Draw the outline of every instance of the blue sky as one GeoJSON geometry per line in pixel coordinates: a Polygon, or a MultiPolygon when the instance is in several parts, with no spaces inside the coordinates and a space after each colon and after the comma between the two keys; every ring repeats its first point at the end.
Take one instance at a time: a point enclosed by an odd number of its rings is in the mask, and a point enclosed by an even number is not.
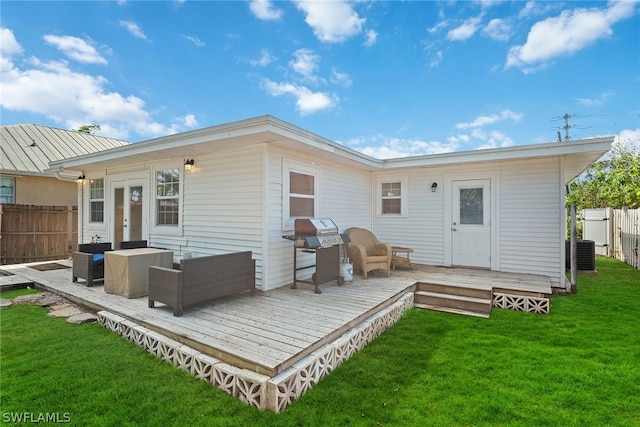
{"type": "Polygon", "coordinates": [[[391,1],[307,1],[283,2],[263,1],[127,1],[57,2],[3,1],[0,5],[1,88],[1,124],[33,123],[68,129],[95,122],[102,127],[96,134],[136,141],[268,114],[375,157],[386,158],[549,142],[565,136],[563,115],[568,114],[570,139],[617,134],[619,142],[637,146],[640,141],[640,5],[638,1],[469,1],[465,2],[391,1]]]}

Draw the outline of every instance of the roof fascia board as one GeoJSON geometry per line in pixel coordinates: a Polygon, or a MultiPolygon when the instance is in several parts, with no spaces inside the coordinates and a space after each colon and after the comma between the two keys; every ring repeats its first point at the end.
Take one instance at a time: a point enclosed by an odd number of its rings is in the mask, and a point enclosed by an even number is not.
{"type": "Polygon", "coordinates": [[[270,117],[269,130],[279,135],[302,143],[313,148],[336,154],[348,159],[362,164],[370,168],[381,168],[383,161],[369,156],[308,131],[285,122],[274,117],[270,117]]]}
{"type": "Polygon", "coordinates": [[[578,140],[560,143],[552,143],[507,147],[491,149],[426,155],[383,160],[383,168],[388,169],[414,167],[443,166],[451,164],[489,162],[530,158],[566,156],[574,153],[597,152],[606,153],[611,147],[614,137],[606,137],[578,140]]]}

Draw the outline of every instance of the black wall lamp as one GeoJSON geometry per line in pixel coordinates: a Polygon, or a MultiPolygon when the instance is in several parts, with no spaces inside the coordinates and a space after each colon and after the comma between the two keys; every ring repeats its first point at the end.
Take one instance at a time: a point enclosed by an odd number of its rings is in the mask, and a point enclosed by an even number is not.
{"type": "Polygon", "coordinates": [[[184,167],[185,171],[191,171],[191,170],[194,165],[195,164],[194,159],[187,159],[184,164],[184,167]]]}
{"type": "Polygon", "coordinates": [[[85,176],[86,175],[82,174],[81,175],[80,174],[76,180],[78,183],[83,183],[85,180],[85,176]]]}
{"type": "Polygon", "coordinates": [[[436,192],[438,184],[435,182],[433,182],[431,186],[431,190],[432,192],[436,192]]]}

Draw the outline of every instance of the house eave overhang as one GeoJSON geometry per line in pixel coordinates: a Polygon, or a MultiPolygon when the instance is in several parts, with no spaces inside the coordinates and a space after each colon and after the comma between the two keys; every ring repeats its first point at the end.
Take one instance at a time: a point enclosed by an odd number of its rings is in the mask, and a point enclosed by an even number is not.
{"type": "Polygon", "coordinates": [[[525,159],[576,156],[586,157],[589,163],[585,165],[585,169],[609,150],[615,137],[608,137],[594,138],[558,143],[549,143],[508,147],[459,152],[445,153],[383,160],[383,169],[390,169],[447,166],[463,164],[486,163],[525,159]]]}
{"type": "Polygon", "coordinates": [[[86,171],[111,169],[163,160],[182,158],[190,158],[223,150],[236,149],[264,143],[305,152],[312,156],[330,158],[335,162],[347,164],[355,167],[374,170],[381,167],[381,161],[324,138],[271,116],[267,115],[254,118],[162,137],[104,151],[63,160],[50,162],[50,170],[63,170],[86,171]]]}
{"type": "Polygon", "coordinates": [[[191,158],[224,150],[237,149],[259,144],[268,144],[288,150],[292,150],[357,169],[375,172],[408,168],[423,168],[476,163],[488,163],[522,159],[561,157],[573,158],[568,174],[579,174],[609,150],[615,137],[607,137],[541,144],[407,157],[383,160],[376,159],[271,116],[266,115],[253,118],[162,137],[68,159],[51,162],[46,172],[87,172],[120,168],[165,160],[191,158]]]}

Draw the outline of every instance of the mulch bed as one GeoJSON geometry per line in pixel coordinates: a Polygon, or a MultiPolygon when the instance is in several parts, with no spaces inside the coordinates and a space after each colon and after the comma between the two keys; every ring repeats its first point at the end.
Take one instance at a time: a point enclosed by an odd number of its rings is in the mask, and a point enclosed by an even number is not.
{"type": "Polygon", "coordinates": [[[35,269],[39,271],[48,271],[62,269],[67,269],[72,267],[56,263],[43,263],[45,264],[40,264],[29,266],[29,268],[31,268],[35,269]]]}

